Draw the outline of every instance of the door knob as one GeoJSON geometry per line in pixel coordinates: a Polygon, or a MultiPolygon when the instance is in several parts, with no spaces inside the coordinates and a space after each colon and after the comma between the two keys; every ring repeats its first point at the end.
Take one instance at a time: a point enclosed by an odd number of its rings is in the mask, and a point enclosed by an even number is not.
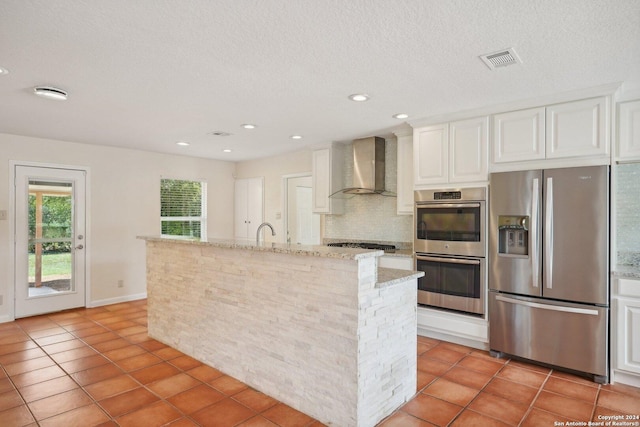
{"type": "Polygon", "coordinates": [[[81,244],[77,246],[76,245],[75,249],[82,249],[85,247],[81,244]]]}

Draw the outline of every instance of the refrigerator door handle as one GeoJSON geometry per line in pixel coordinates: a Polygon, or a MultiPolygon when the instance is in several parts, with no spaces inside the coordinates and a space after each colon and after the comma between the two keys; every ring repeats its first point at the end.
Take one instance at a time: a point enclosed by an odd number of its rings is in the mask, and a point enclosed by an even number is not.
{"type": "Polygon", "coordinates": [[[545,252],[545,287],[552,290],[553,284],[553,251],[554,247],[553,240],[553,178],[548,176],[546,184],[546,195],[545,218],[545,244],[544,248],[545,252]]]}
{"type": "Polygon", "coordinates": [[[538,238],[539,194],[539,179],[534,177],[532,185],[532,195],[531,204],[532,208],[531,229],[532,238],[531,241],[532,248],[531,249],[532,253],[530,258],[531,262],[532,275],[533,287],[537,288],[539,285],[539,246],[538,238]]]}
{"type": "Polygon", "coordinates": [[[556,311],[572,313],[576,314],[580,314],[593,315],[598,316],[599,314],[598,310],[592,309],[575,308],[573,307],[559,306],[544,304],[533,302],[520,300],[513,298],[506,297],[501,295],[496,296],[496,300],[508,303],[529,307],[542,309],[556,311]]]}

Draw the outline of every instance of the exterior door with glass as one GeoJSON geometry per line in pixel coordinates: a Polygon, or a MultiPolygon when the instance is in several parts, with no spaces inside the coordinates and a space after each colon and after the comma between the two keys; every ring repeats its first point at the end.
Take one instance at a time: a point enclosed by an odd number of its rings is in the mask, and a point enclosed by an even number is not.
{"type": "Polygon", "coordinates": [[[82,170],[15,165],[15,317],[17,318],[85,306],[85,284],[86,242],[85,225],[86,171],[82,170]]]}

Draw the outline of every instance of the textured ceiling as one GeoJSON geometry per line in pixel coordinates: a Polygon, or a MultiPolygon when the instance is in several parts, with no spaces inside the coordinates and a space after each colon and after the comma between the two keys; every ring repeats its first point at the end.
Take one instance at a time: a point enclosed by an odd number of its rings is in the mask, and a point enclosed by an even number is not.
{"type": "Polygon", "coordinates": [[[254,0],[0,0],[0,66],[10,71],[0,77],[0,132],[237,161],[288,152],[330,141],[344,141],[372,135],[386,135],[403,124],[391,115],[402,112],[415,119],[618,82],[631,91],[640,90],[640,0],[254,0]],[[490,71],[477,56],[509,47],[514,47],[524,63],[490,71]],[[31,95],[35,85],[52,85],[70,92],[68,101],[50,101],[31,95]],[[372,97],[366,104],[348,101],[348,94],[365,92],[372,97]],[[222,138],[209,133],[220,130],[233,134],[222,138]],[[245,122],[259,126],[251,131],[240,127],[245,122]],[[175,145],[178,140],[191,142],[189,148],[175,145]],[[303,134],[303,140],[290,140],[292,134],[303,134]]]}

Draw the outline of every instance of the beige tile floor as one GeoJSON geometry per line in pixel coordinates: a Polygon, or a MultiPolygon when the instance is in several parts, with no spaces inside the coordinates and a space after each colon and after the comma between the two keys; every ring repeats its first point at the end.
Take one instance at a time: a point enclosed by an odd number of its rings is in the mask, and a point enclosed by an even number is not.
{"type": "MultiPolygon", "coordinates": [[[[194,359],[147,336],[146,300],[22,319],[0,325],[0,426],[173,426],[272,426],[290,427],[323,425],[310,417],[194,359]]],[[[640,389],[619,385],[599,385],[579,377],[511,360],[496,360],[483,351],[418,336],[418,392],[413,399],[379,425],[386,427],[436,426],[554,426],[556,422],[599,420],[600,415],[640,415],[640,389]]]]}

